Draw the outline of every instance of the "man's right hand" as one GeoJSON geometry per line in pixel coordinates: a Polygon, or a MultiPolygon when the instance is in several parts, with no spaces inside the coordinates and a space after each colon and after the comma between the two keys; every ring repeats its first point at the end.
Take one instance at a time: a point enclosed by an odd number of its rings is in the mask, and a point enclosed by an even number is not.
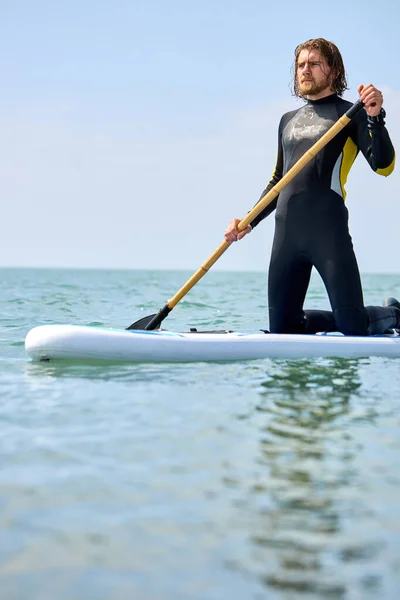
{"type": "Polygon", "coordinates": [[[229,223],[224,235],[225,241],[230,243],[241,240],[243,237],[252,231],[251,225],[248,225],[243,231],[239,232],[238,227],[239,222],[240,224],[240,219],[232,219],[229,223]]]}

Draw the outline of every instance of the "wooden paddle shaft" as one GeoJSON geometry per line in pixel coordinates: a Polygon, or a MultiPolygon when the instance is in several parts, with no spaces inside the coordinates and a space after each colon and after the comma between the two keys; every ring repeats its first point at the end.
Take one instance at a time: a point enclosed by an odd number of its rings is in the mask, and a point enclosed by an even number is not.
{"type": "MultiPolygon", "coordinates": [[[[309,150],[308,150],[282,178],[253,208],[238,224],[238,230],[241,231],[245,229],[261,211],[273,201],[285,187],[316,155],[325,146],[348,124],[352,117],[362,109],[363,105],[362,101],[358,100],[309,150]]],[[[167,305],[171,310],[208,271],[230,246],[230,243],[223,241],[220,245],[173,297],[168,301],[167,305]]]]}

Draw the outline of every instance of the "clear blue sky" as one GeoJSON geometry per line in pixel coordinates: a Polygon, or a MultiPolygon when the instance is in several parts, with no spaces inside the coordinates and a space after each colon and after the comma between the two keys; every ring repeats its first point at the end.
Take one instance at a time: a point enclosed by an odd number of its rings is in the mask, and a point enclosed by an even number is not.
{"type": "MultiPolygon", "coordinates": [[[[371,82],[384,91],[388,128],[399,153],[400,135],[399,3],[391,0],[377,7],[358,0],[320,3],[213,0],[152,0],[52,0],[0,0],[0,184],[2,203],[2,232],[0,238],[0,266],[57,266],[139,268],[183,268],[195,271],[222,241],[224,229],[231,218],[244,216],[257,200],[275,165],[278,120],[283,112],[301,105],[289,94],[290,72],[295,45],[312,37],[325,37],[337,43],[344,57],[350,88],[344,97],[356,101],[358,84],[371,82]]],[[[374,174],[361,155],[350,174],[347,187],[350,227],[362,272],[399,271],[400,203],[400,167],[387,179],[374,174]]],[[[274,223],[271,217],[241,243],[233,245],[213,268],[267,270],[274,223]]]]}

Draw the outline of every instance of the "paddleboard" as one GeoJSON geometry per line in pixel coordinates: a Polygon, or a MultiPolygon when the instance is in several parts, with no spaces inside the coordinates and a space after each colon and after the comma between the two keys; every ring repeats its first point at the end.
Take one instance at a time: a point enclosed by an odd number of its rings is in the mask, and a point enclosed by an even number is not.
{"type": "Polygon", "coordinates": [[[25,339],[25,347],[28,354],[35,361],[65,360],[150,363],[159,362],[238,361],[271,358],[294,359],[324,357],[400,357],[400,337],[397,333],[363,337],[344,336],[338,333],[307,335],[227,332],[191,332],[119,330],[120,329],[73,325],[41,325],[30,330],[25,339]]]}

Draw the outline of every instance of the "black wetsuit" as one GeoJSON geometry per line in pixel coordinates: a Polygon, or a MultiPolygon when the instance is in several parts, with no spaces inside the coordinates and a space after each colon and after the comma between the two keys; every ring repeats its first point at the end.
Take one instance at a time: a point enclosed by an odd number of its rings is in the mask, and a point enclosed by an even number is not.
{"type": "MultiPolygon", "coordinates": [[[[382,175],[389,175],[394,168],[395,152],[387,131],[383,123],[371,123],[363,109],[350,122],[333,140],[329,142],[281,192],[279,196],[251,223],[253,228],[276,208],[275,232],[268,278],[270,331],[277,333],[314,333],[320,331],[340,331],[345,334],[360,335],[379,333],[400,324],[399,311],[392,307],[364,307],[359,271],[348,227],[348,212],[344,202],[345,196],[344,186],[349,171],[359,151],[363,153],[373,170],[382,175]],[[302,310],[310,278],[312,266],[316,268],[325,284],[333,311],[302,310]]],[[[316,101],[309,101],[299,109],[285,114],[280,121],[277,163],[272,178],[261,197],[265,195],[315,142],[350,108],[351,104],[335,94],[316,101]]]]}

